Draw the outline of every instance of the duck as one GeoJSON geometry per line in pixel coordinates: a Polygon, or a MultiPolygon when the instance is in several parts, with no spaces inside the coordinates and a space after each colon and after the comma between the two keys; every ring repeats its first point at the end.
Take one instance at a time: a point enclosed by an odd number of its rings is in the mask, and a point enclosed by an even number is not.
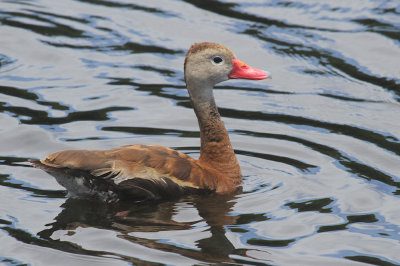
{"type": "Polygon", "coordinates": [[[184,195],[214,193],[224,194],[233,193],[242,182],[242,173],[228,134],[217,108],[213,93],[214,86],[219,83],[231,79],[239,79],[260,80],[270,78],[269,72],[251,67],[238,59],[230,49],[221,44],[210,42],[199,42],[191,45],[185,56],[184,67],[184,78],[191,102],[193,108],[197,118],[200,131],[200,155],[198,159],[194,159],[186,154],[167,147],[156,145],[143,145],[139,144],[123,146],[106,150],[65,150],[56,152],[49,155],[44,159],[30,159],[30,163],[35,167],[43,170],[54,177],[59,184],[66,188],[69,197],[82,198],[95,198],[110,202],[123,200],[144,201],[180,197],[184,195]]]}

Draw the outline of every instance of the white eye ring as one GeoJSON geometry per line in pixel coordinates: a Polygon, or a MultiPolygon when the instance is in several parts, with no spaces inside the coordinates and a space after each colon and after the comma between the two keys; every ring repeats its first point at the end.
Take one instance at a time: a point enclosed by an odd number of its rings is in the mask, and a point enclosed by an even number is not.
{"type": "Polygon", "coordinates": [[[222,65],[224,62],[224,60],[222,56],[215,55],[217,56],[212,56],[211,61],[214,65],[222,65]]]}

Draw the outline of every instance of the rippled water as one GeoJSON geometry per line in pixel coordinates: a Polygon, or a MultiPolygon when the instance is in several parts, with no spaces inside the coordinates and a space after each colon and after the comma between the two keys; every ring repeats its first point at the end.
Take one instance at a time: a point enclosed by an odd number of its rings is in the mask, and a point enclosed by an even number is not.
{"type": "Polygon", "coordinates": [[[224,262],[239,264],[307,265],[400,264],[400,10],[398,1],[325,1],[309,0],[287,1],[188,1],[22,0],[18,1],[0,1],[0,262],[7,264],[60,265],[115,265],[159,263],[177,265],[224,262]],[[199,131],[183,80],[183,63],[185,51],[195,41],[215,41],[231,47],[240,59],[255,67],[269,69],[274,79],[263,81],[231,81],[221,84],[215,92],[219,109],[231,136],[244,176],[242,192],[228,196],[188,197],[175,201],[134,204],[122,203],[113,205],[84,200],[68,199],[64,190],[50,175],[29,166],[27,158],[42,158],[53,151],[76,148],[103,149],[128,144],[158,144],[172,147],[196,157],[199,153],[199,131]],[[128,210],[129,214],[125,220],[117,213],[128,210]]]}

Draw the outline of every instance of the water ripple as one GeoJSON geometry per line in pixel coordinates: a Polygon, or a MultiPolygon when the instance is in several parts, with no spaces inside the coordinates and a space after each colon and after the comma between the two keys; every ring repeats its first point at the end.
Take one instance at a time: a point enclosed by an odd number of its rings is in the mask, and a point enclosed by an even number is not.
{"type": "Polygon", "coordinates": [[[261,1],[257,0],[237,2],[188,0],[160,2],[104,0],[59,1],[39,0],[35,1],[2,1],[0,20],[1,49],[0,56],[0,185],[2,200],[0,204],[0,238],[9,244],[1,248],[0,261],[17,264],[100,265],[154,264],[187,265],[206,264],[343,265],[357,263],[399,265],[400,196],[400,129],[397,122],[400,95],[398,69],[398,59],[400,55],[399,6],[397,1],[261,1]],[[105,149],[126,144],[156,144],[169,146],[197,158],[199,154],[199,130],[184,82],[183,71],[184,53],[191,43],[202,40],[221,42],[232,48],[240,59],[253,66],[267,69],[273,73],[273,79],[259,82],[235,80],[219,85],[214,92],[220,112],[228,130],[243,172],[243,183],[233,195],[190,196],[177,200],[135,204],[131,202],[113,204],[70,198],[51,176],[29,166],[28,158],[43,158],[49,153],[64,149],[105,149]]]}

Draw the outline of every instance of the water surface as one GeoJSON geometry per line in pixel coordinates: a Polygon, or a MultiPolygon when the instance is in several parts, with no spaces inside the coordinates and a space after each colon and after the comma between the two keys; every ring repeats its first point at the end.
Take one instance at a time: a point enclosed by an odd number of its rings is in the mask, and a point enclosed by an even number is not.
{"type": "Polygon", "coordinates": [[[26,1],[0,1],[0,261],[5,264],[58,265],[109,265],[154,264],[185,265],[211,263],[294,265],[400,265],[400,104],[400,9],[397,1],[317,1],[309,0],[287,1],[158,1],[48,0],[26,1]],[[127,144],[157,144],[171,147],[195,157],[199,157],[199,131],[183,80],[183,64],[185,52],[196,41],[215,41],[230,47],[241,60],[255,67],[270,70],[274,79],[261,81],[229,81],[219,85],[215,93],[220,112],[228,129],[244,175],[241,191],[233,195],[190,196],[177,200],[160,202],[107,204],[87,200],[69,199],[64,190],[51,176],[30,166],[26,159],[41,158],[60,149],[104,149],[127,144]],[[130,210],[125,220],[117,214],[130,210]]]}

